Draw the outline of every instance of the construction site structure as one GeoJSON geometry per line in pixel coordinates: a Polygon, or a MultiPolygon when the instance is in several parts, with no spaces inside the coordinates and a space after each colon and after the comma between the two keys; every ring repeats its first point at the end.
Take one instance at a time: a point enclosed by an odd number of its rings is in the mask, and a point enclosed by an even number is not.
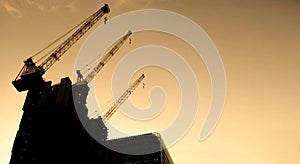
{"type": "Polygon", "coordinates": [[[156,134],[149,134],[113,139],[114,140],[107,139],[107,128],[100,118],[94,119],[88,119],[87,114],[88,108],[82,103],[73,98],[72,89],[73,85],[68,77],[61,79],[60,84],[51,85],[51,81],[45,82],[44,86],[37,89],[28,91],[24,105],[22,118],[14,141],[10,164],[18,164],[31,163],[35,164],[46,163],[87,163],[92,164],[101,163],[105,164],[136,163],[158,164],[173,163],[172,159],[166,148],[162,142],[162,138],[156,134]],[[147,153],[152,150],[156,150],[154,153],[147,153]]]}
{"type": "Polygon", "coordinates": [[[106,144],[112,151],[109,152],[108,157],[111,161],[110,162],[117,164],[170,164],[174,164],[174,161],[172,159],[160,134],[155,132],[151,132],[153,133],[149,133],[121,138],[113,139],[107,141],[106,144]]]}
{"type": "Polygon", "coordinates": [[[83,22],[78,25],[82,25],[70,36],[61,44],[51,51],[46,54],[47,55],[51,53],[51,55],[49,56],[38,65],[33,61],[33,57],[39,54],[37,54],[28,58],[28,59],[24,61],[24,65],[21,70],[18,74],[16,78],[11,82],[14,86],[19,92],[24,91],[41,86],[42,84],[43,86],[44,81],[42,77],[45,72],[56,62],[84,35],[92,26],[106,14],[110,12],[110,7],[106,4],[89,17],[83,22]]]}
{"type": "MultiPolygon", "coordinates": [[[[23,107],[23,113],[19,127],[14,142],[11,155],[10,164],[20,164],[29,163],[33,164],[48,163],[87,163],[91,164],[102,163],[107,164],[128,163],[130,161],[138,161],[138,163],[172,163],[172,160],[157,160],[164,157],[157,154],[154,156],[145,154],[141,156],[119,153],[110,149],[105,145],[110,144],[115,147],[125,147],[122,145],[131,145],[130,147],[140,148],[145,150],[151,148],[151,145],[159,145],[160,137],[154,139],[148,135],[135,136],[133,139],[153,144],[141,144],[141,142],[134,142],[129,139],[121,139],[111,141],[107,139],[108,130],[101,118],[92,119],[88,118],[87,98],[89,90],[88,84],[118,50],[127,38],[132,34],[130,30],[100,62],[94,70],[85,78],[79,78],[80,80],[73,84],[68,77],[62,78],[59,84],[54,84],[50,81],[45,81],[42,77],[51,66],[62,57],[65,52],[73,45],[100,19],[106,14],[111,11],[106,3],[102,8],[86,19],[76,31],[61,44],[48,54],[36,61],[41,61],[41,65],[33,62],[33,56],[24,61],[24,65],[14,81],[12,83],[18,92],[28,91],[23,107]]],[[[143,79],[146,75],[142,74],[117,101],[105,118],[109,119],[115,111],[128,97],[143,79]]],[[[164,148],[158,150],[163,152],[164,148]]]]}
{"type": "MultiPolygon", "coordinates": [[[[101,119],[83,123],[79,117],[85,118],[83,115],[78,115],[76,109],[81,107],[80,111],[87,111],[88,109],[83,105],[78,105],[73,101],[72,94],[72,86],[70,78],[63,78],[59,84],[52,85],[51,81],[45,82],[43,86],[35,89],[30,89],[27,93],[26,99],[23,108],[23,113],[19,127],[14,141],[10,163],[11,164],[20,164],[29,163],[33,164],[48,163],[95,163],[106,159],[105,154],[107,150],[106,148],[93,139],[84,126],[85,123],[90,123],[88,125],[101,124],[96,127],[101,127],[106,128],[101,119]]],[[[106,141],[107,129],[95,128],[93,129],[89,126],[85,127],[90,127],[89,130],[94,130],[93,134],[99,132],[98,136],[106,141]]]]}

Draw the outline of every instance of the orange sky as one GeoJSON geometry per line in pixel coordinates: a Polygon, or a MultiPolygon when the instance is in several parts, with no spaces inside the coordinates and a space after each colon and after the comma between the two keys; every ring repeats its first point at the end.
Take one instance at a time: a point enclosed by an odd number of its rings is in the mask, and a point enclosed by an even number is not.
{"type": "MultiPolygon", "coordinates": [[[[106,2],[110,5],[111,12],[107,18],[112,18],[122,13],[145,8],[154,8],[168,10],[184,15],[200,25],[212,39],[219,51],[225,67],[227,83],[227,95],[223,114],[213,133],[205,140],[200,143],[197,139],[209,107],[211,89],[209,76],[204,63],[190,47],[181,40],[173,36],[156,32],[140,32],[132,37],[132,48],[127,44],[111,61],[96,78],[96,88],[102,91],[96,94],[102,104],[111,99],[111,94],[108,86],[111,79],[114,67],[122,57],[129,51],[144,45],[153,44],[169,47],[181,55],[188,61],[195,72],[201,96],[201,101],[196,119],[192,127],[182,139],[169,149],[171,155],[175,163],[235,164],[256,163],[270,164],[283,163],[299,163],[300,143],[300,130],[298,126],[300,122],[300,109],[297,101],[300,97],[300,78],[299,74],[300,48],[300,3],[296,0],[276,1],[266,0],[262,2],[258,0],[246,1],[231,0],[225,1],[208,1],[202,0],[185,2],[178,0],[165,0],[149,1],[143,0],[81,1],[77,0],[63,1],[36,1],[0,0],[0,46],[1,52],[0,59],[1,63],[0,94],[1,101],[0,120],[0,163],[8,163],[12,146],[22,115],[22,107],[26,94],[17,92],[11,83],[23,65],[22,61],[36,52],[91,14],[106,2]]],[[[148,67],[140,71],[146,73],[146,89],[137,88],[130,99],[141,107],[149,106],[149,99],[140,97],[147,97],[152,86],[161,86],[168,95],[166,107],[159,117],[147,122],[134,122],[118,112],[110,119],[111,123],[128,132],[135,134],[151,131],[159,131],[170,124],[178,112],[179,89],[178,84],[168,72],[159,68],[148,67]]],[[[67,76],[71,77],[75,58],[88,33],[61,58],[43,77],[57,84],[61,78],[67,76]]]]}

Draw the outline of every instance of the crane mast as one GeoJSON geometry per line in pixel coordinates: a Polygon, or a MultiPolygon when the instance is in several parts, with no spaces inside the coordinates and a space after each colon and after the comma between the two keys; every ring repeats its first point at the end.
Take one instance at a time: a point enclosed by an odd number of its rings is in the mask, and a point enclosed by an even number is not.
{"type": "MultiPolygon", "coordinates": [[[[100,61],[86,77],[85,79],[78,78],[77,82],[78,84],[83,83],[87,84],[91,81],[93,80],[93,79],[96,75],[104,66],[112,57],[120,48],[129,37],[129,36],[133,33],[129,30],[127,34],[122,37],[111,49],[110,51],[103,56],[100,60],[100,61]]],[[[77,72],[79,75],[77,76],[83,76],[79,74],[81,73],[80,72],[81,71],[77,72]]]]}
{"type": "Polygon", "coordinates": [[[119,107],[120,105],[124,103],[127,98],[131,95],[136,88],[142,81],[145,77],[145,76],[146,75],[142,74],[126,91],[120,96],[116,102],[116,103],[113,104],[109,109],[103,116],[102,119],[105,124],[108,120],[109,120],[119,107]]]}
{"type": "Polygon", "coordinates": [[[82,37],[92,26],[106,14],[110,12],[109,6],[106,4],[88,18],[73,34],[54,50],[53,51],[49,57],[44,60],[41,64],[37,66],[33,61],[31,57],[24,61],[25,65],[24,65],[14,81],[12,83],[19,92],[27,90],[40,85],[44,82],[42,78],[42,76],[54,63],[60,59],[62,55],[82,37]]]}

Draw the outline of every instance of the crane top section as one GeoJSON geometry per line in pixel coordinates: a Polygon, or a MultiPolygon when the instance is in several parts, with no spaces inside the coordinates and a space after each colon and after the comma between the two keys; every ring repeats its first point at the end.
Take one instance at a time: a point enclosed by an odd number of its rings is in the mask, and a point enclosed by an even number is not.
{"type": "Polygon", "coordinates": [[[52,52],[53,53],[49,52],[50,56],[43,60],[40,65],[38,65],[33,61],[32,57],[30,57],[26,60],[24,61],[24,65],[19,73],[15,79],[12,83],[19,92],[31,89],[31,88],[38,87],[42,83],[44,82],[42,76],[53,64],[61,58],[63,54],[71,48],[92,26],[106,14],[110,12],[110,7],[106,4],[85,20],[78,29],[61,44],[55,48],[52,52]]]}
{"type": "Polygon", "coordinates": [[[103,17],[103,15],[108,13],[110,10],[107,4],[105,4],[102,8],[88,18],[86,22],[77,30],[66,40],[45,60],[43,62],[39,67],[40,68],[45,72],[46,71],[58,60],[61,56],[87,32],[99,19],[103,17]]]}
{"type": "Polygon", "coordinates": [[[97,74],[108,62],[112,57],[121,47],[130,36],[132,33],[133,32],[129,30],[123,37],[119,39],[115,45],[103,56],[101,57],[99,62],[86,77],[86,78],[83,79],[83,77],[79,70],[77,70],[77,74],[79,78],[78,77],[76,85],[83,84],[87,84],[94,79],[94,78],[97,74]]]}

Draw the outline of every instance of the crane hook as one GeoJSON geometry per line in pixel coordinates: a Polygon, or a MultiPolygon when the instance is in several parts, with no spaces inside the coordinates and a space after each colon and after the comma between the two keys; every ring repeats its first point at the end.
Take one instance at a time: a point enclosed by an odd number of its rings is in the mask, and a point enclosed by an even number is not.
{"type": "Polygon", "coordinates": [[[76,70],[77,76],[77,81],[82,81],[83,80],[83,76],[80,71],[81,70],[76,70]]]}
{"type": "Polygon", "coordinates": [[[104,23],[105,25],[107,21],[107,17],[104,17],[104,23]]]}

